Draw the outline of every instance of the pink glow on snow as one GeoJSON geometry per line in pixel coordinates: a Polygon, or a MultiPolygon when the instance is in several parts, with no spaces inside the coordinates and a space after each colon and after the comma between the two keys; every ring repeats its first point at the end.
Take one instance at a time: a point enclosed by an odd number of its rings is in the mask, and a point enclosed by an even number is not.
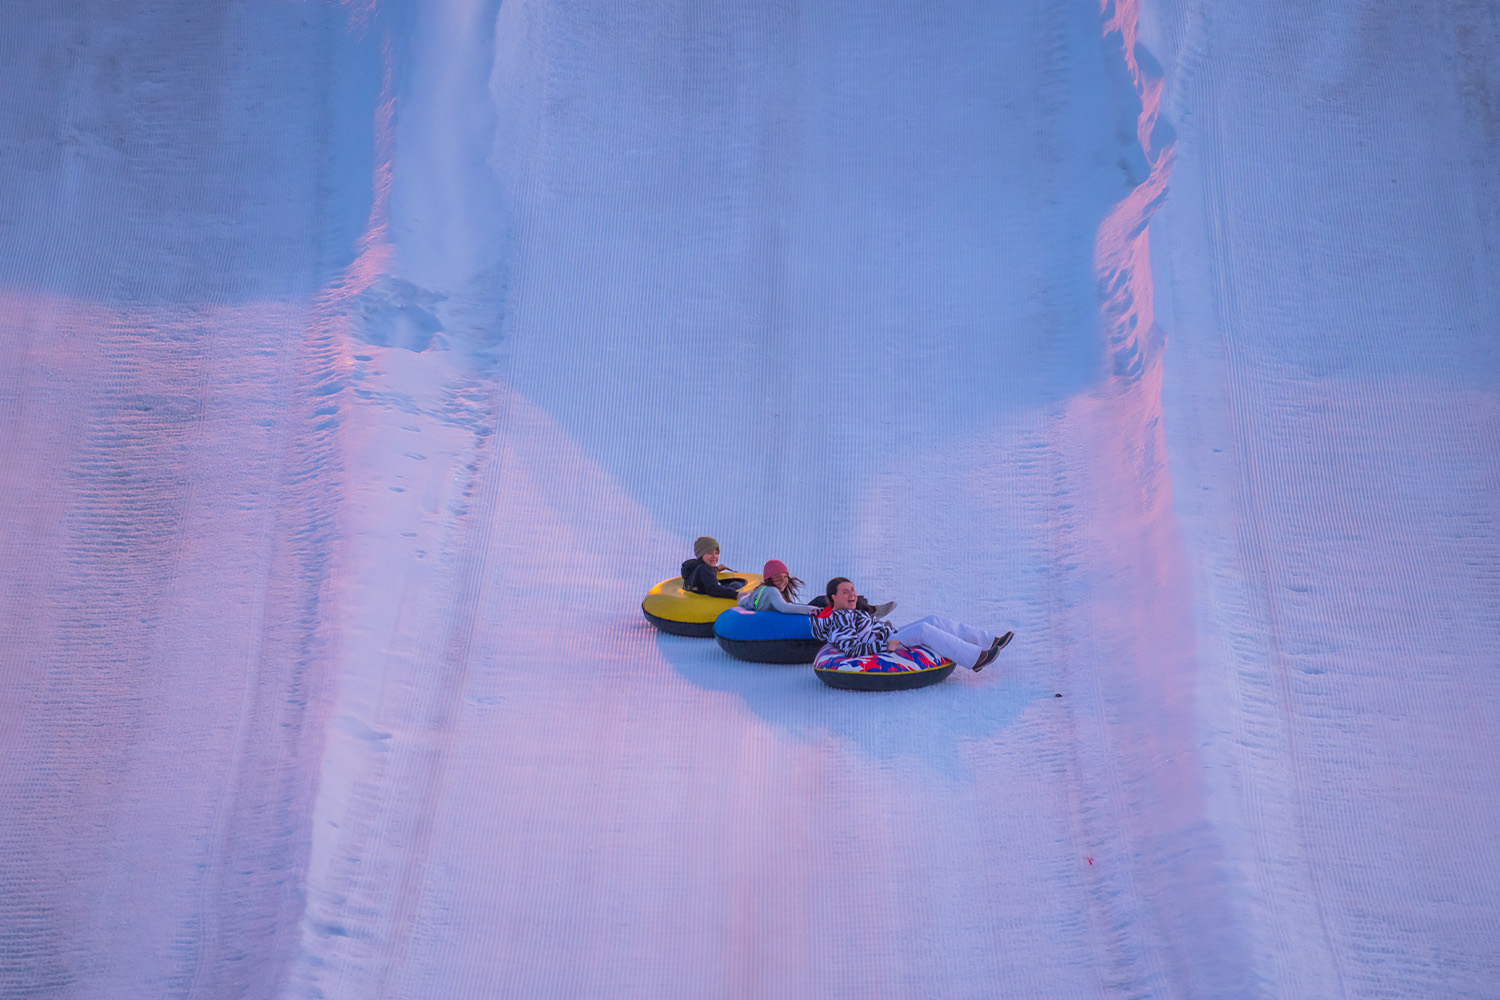
{"type": "Polygon", "coordinates": [[[194,45],[142,56],[156,8],[91,8],[90,37],[27,28],[56,59],[7,78],[45,110],[14,133],[40,169],[1,169],[40,195],[5,203],[0,232],[56,261],[37,273],[77,296],[0,293],[0,762],[0,986],[81,996],[766,997],[1377,995],[1399,985],[1429,996],[1484,996],[1496,965],[1496,575],[1500,403],[1488,368],[1493,220],[1475,220],[1482,130],[1434,95],[1459,90],[1448,50],[1411,26],[1325,12],[1320,30],[1419,58],[1388,69],[1432,117],[1349,93],[1301,94],[1271,24],[1299,8],[1160,2],[988,5],[940,19],[915,5],[892,24],[839,5],[741,7],[722,20],[674,6],[346,2],[317,21],[316,6],[248,5],[178,30],[194,45]],[[646,587],[674,572],[697,531],[719,534],[737,568],[777,555],[810,583],[849,572],[906,618],[939,611],[1018,636],[993,667],[920,692],[862,698],[650,628],[637,610],[646,587]],[[1402,180],[1401,196],[1340,203],[1358,114],[1373,142],[1357,155],[1402,180]],[[1288,111],[1334,118],[1333,139],[1263,153],[1266,119],[1307,139],[1288,111]],[[662,401],[711,382],[730,418],[674,419],[662,401]],[[406,310],[442,329],[432,343],[393,343],[378,324],[406,310]],[[361,145],[354,178],[307,165],[352,134],[361,145]],[[97,258],[58,250],[102,213],[112,220],[97,258]],[[315,63],[345,90],[285,78],[286,67],[315,63]],[[261,164],[288,192],[251,183],[261,164]],[[1274,171],[1307,186],[1283,199],[1274,171]]]}

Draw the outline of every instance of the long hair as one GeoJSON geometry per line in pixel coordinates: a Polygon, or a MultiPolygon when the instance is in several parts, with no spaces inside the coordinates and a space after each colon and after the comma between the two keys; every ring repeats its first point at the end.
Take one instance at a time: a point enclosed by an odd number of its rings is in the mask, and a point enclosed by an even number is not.
{"type": "Polygon", "coordinates": [[[786,587],[781,589],[781,593],[784,599],[790,603],[797,603],[797,596],[800,588],[804,585],[803,581],[788,573],[788,582],[786,587]]]}

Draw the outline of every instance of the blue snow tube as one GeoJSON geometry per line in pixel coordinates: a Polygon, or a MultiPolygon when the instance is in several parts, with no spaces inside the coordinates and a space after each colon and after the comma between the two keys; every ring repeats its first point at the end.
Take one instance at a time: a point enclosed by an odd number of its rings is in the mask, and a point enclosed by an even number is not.
{"type": "Polygon", "coordinates": [[[939,683],[952,673],[956,664],[921,645],[906,647],[898,652],[886,652],[865,656],[849,656],[833,645],[824,645],[814,658],[815,673],[827,686],[849,690],[880,691],[909,689],[939,683]]]}
{"type": "Polygon", "coordinates": [[[823,643],[812,636],[809,616],[771,611],[756,612],[737,606],[724,611],[714,620],[714,634],[720,646],[733,656],[747,661],[770,663],[811,663],[823,643]]]}

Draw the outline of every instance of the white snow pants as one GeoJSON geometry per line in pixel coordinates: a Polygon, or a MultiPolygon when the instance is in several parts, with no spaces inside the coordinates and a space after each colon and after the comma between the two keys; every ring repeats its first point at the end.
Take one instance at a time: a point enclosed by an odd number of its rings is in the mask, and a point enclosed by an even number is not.
{"type": "Polygon", "coordinates": [[[966,668],[972,669],[981,654],[993,642],[994,636],[980,631],[955,620],[944,616],[930,615],[903,626],[894,633],[894,637],[904,645],[922,645],[966,668]]]}

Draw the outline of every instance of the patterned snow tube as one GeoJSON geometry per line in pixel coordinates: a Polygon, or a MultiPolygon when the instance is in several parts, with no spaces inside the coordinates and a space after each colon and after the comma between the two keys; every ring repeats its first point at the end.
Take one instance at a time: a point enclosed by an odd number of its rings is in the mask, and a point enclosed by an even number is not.
{"type": "Polygon", "coordinates": [[[939,683],[952,673],[957,664],[920,645],[907,647],[898,652],[887,652],[852,658],[833,645],[824,645],[814,658],[815,673],[828,686],[847,690],[876,691],[903,690],[939,683]]]}
{"type": "MultiPolygon", "coordinates": [[[[647,620],[662,631],[683,636],[710,638],[714,637],[714,621],[722,612],[735,606],[735,599],[716,598],[683,590],[681,576],[662,581],[649,591],[642,603],[642,611],[647,620]]],[[[721,581],[740,579],[747,581],[740,590],[741,594],[761,584],[762,576],[751,573],[721,573],[717,574],[721,581]]]]}
{"type": "Polygon", "coordinates": [[[722,612],[714,621],[714,633],[719,645],[727,652],[739,659],[756,662],[791,664],[811,663],[823,643],[812,636],[809,616],[771,611],[757,612],[736,606],[722,612]]]}

